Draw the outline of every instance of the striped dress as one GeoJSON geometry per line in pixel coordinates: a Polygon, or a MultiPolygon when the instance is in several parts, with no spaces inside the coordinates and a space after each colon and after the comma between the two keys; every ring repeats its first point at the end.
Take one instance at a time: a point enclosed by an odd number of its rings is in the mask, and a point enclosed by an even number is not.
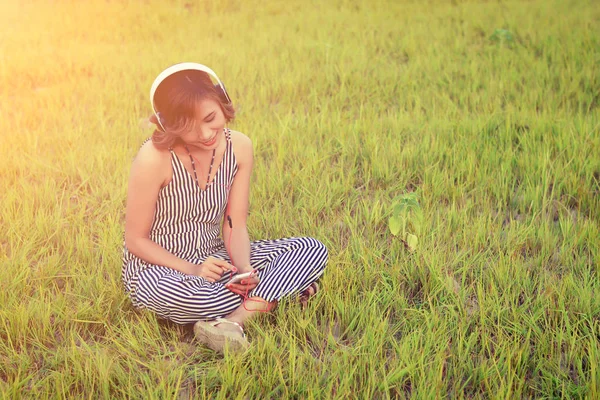
{"type": "MultiPolygon", "coordinates": [[[[173,173],[171,182],[160,190],[150,234],[151,239],[176,256],[199,265],[209,256],[231,262],[223,241],[220,229],[227,204],[229,191],[238,169],[229,130],[225,129],[226,149],[221,163],[213,179],[204,190],[199,187],[194,178],[186,169],[174,151],[170,150],[173,173]]],[[[243,298],[223,287],[230,275],[225,276],[218,282],[212,283],[199,276],[185,274],[169,267],[150,264],[131,253],[124,245],[123,255],[122,280],[126,292],[136,308],[151,310],[160,317],[181,324],[224,317],[241,305],[243,298]]],[[[251,241],[250,263],[252,268],[257,269],[260,282],[247,296],[272,301],[301,292],[307,288],[323,274],[328,256],[326,247],[318,240],[308,237],[297,237],[272,240],[251,241]]]]}

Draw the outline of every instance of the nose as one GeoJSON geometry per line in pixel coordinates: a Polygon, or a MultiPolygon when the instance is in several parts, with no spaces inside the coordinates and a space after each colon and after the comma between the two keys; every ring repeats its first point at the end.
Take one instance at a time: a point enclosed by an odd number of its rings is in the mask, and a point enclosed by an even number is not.
{"type": "Polygon", "coordinates": [[[205,141],[211,139],[214,134],[213,130],[207,128],[204,128],[199,132],[199,136],[200,140],[205,141]]]}

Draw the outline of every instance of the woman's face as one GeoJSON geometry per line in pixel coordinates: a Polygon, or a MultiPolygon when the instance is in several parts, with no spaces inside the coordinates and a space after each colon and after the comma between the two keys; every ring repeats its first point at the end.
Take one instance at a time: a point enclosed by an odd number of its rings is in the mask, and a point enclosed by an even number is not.
{"type": "Polygon", "coordinates": [[[217,148],[223,136],[222,133],[226,123],[225,117],[220,106],[217,101],[210,99],[203,99],[196,104],[195,113],[195,124],[194,129],[182,135],[181,138],[186,144],[205,150],[211,150],[217,148]]]}

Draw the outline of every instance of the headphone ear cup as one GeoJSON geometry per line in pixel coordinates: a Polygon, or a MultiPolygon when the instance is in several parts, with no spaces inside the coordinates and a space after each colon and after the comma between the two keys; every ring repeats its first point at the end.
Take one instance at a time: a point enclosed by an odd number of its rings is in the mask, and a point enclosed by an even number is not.
{"type": "Polygon", "coordinates": [[[165,118],[160,114],[162,113],[158,112],[156,114],[157,120],[159,124],[163,131],[167,128],[164,127],[167,125],[165,118]]]}
{"type": "Polygon", "coordinates": [[[230,101],[226,92],[225,86],[221,87],[222,86],[218,84],[214,85],[220,99],[223,103],[228,104],[230,103],[230,101]]]}

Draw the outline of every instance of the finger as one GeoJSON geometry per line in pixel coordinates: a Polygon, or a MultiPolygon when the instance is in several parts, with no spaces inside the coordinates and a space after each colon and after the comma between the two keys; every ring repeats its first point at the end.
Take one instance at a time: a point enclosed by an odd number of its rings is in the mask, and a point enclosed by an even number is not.
{"type": "Polygon", "coordinates": [[[248,293],[252,290],[258,286],[255,284],[231,284],[230,286],[235,289],[243,292],[243,294],[247,294],[248,293]]]}
{"type": "Polygon", "coordinates": [[[243,297],[244,295],[245,297],[245,292],[236,290],[232,290],[232,293],[234,293],[238,295],[243,297]]]}
{"type": "Polygon", "coordinates": [[[245,285],[243,285],[239,283],[229,283],[228,282],[227,287],[235,288],[233,289],[241,290],[245,288],[245,285]]]}
{"type": "Polygon", "coordinates": [[[215,264],[224,270],[229,271],[236,269],[234,266],[226,261],[214,258],[216,259],[212,260],[214,264],[215,264]]]}
{"type": "Polygon", "coordinates": [[[225,285],[226,288],[232,292],[242,296],[246,293],[244,291],[238,288],[233,286],[233,284],[229,284],[231,285],[225,285]]]}
{"type": "Polygon", "coordinates": [[[245,285],[234,283],[235,284],[231,284],[227,285],[228,287],[229,288],[237,291],[241,293],[239,294],[246,294],[248,291],[247,285],[245,285]]]}
{"type": "Polygon", "coordinates": [[[222,268],[229,270],[231,270],[235,268],[233,265],[228,262],[227,261],[212,257],[209,257],[209,258],[211,262],[212,263],[222,268]]]}
{"type": "Polygon", "coordinates": [[[205,262],[204,265],[209,272],[217,275],[222,276],[223,272],[224,272],[222,268],[217,265],[210,262],[205,262]]]}
{"type": "Polygon", "coordinates": [[[208,270],[203,274],[203,277],[211,282],[215,282],[221,279],[221,274],[208,270]]]}

